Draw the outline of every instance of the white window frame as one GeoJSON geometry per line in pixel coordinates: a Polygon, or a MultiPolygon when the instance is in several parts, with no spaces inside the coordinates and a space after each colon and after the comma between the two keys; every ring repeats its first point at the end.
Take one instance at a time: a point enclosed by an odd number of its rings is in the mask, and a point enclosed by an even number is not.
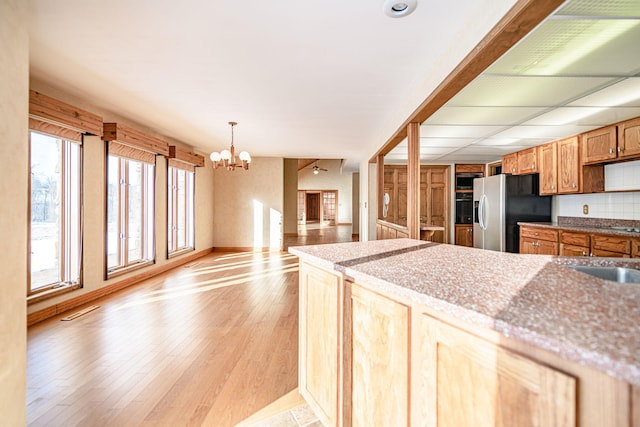
{"type": "MultiPolygon", "coordinates": [[[[107,158],[107,186],[110,182],[109,175],[111,173],[110,162],[117,162],[117,194],[116,201],[117,229],[115,239],[110,239],[109,223],[109,200],[107,203],[107,220],[106,265],[107,269],[106,274],[108,278],[155,263],[155,165],[125,157],[109,154],[107,158]],[[141,209],[140,239],[141,257],[134,259],[129,259],[130,253],[130,231],[132,227],[129,223],[129,212],[131,207],[129,200],[131,181],[129,174],[131,161],[142,164],[141,181],[140,179],[141,191],[140,209],[141,209]],[[117,264],[110,264],[111,244],[115,244],[117,264]]],[[[110,189],[107,187],[107,195],[108,201],[110,189]]]]}
{"type": "Polygon", "coordinates": [[[83,181],[82,177],[83,163],[82,142],[71,140],[39,131],[30,130],[29,139],[30,152],[29,207],[29,263],[27,287],[27,295],[31,296],[54,289],[59,289],[71,287],[76,288],[81,287],[82,279],[82,193],[83,181]],[[59,216],[58,220],[59,238],[57,249],[59,256],[59,263],[58,280],[49,283],[41,284],[34,288],[32,281],[32,271],[33,263],[32,258],[35,253],[33,246],[33,219],[32,215],[33,187],[33,179],[35,175],[33,168],[33,156],[32,143],[33,133],[58,140],[60,144],[58,162],[60,182],[58,183],[59,195],[59,216]],[[74,148],[78,150],[75,156],[71,153],[74,148]]]}
{"type": "Polygon", "coordinates": [[[167,258],[195,249],[195,172],[172,166],[168,166],[167,177],[167,258]],[[183,204],[184,215],[182,219],[184,224],[179,224],[178,206],[179,202],[183,204]],[[177,182],[180,175],[184,175],[184,187],[181,192],[177,182]],[[178,231],[181,226],[184,231],[184,237],[183,241],[179,241],[179,235],[178,231]]]}

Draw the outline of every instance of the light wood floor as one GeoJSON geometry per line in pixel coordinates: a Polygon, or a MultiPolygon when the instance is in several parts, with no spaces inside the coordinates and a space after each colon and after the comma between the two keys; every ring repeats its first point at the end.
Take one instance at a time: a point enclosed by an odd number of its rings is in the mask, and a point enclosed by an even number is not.
{"type": "MultiPolygon", "coordinates": [[[[29,426],[128,426],[149,425],[172,426],[220,426],[249,425],[302,404],[297,391],[298,259],[287,253],[237,253],[210,255],[90,304],[99,308],[71,321],[59,320],[83,307],[35,325],[28,329],[27,374],[27,421],[29,426]]],[[[302,227],[299,238],[287,238],[288,246],[351,240],[351,227],[302,227]]],[[[276,416],[259,425],[285,425],[276,416]]]]}

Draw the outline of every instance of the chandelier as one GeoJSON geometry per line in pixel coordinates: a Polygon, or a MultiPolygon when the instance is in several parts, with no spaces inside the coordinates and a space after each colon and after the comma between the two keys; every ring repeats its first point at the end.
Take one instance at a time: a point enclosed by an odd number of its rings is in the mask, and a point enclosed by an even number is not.
{"type": "Polygon", "coordinates": [[[251,159],[251,155],[246,151],[240,152],[239,157],[240,162],[236,162],[234,143],[234,137],[233,128],[238,122],[229,122],[231,129],[231,142],[229,150],[222,150],[220,153],[216,152],[212,152],[209,157],[212,161],[215,169],[222,166],[231,171],[237,167],[241,167],[246,170],[248,170],[251,159]]]}

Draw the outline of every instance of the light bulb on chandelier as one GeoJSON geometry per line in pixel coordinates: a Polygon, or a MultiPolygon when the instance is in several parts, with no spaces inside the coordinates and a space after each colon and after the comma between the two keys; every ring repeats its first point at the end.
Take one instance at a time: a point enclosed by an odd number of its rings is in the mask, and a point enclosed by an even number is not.
{"type": "Polygon", "coordinates": [[[223,150],[220,152],[212,152],[210,155],[210,159],[212,160],[214,168],[217,168],[223,166],[229,170],[235,170],[236,167],[241,167],[247,171],[251,162],[251,155],[246,151],[240,152],[239,156],[240,163],[236,162],[234,142],[234,133],[233,129],[237,122],[228,122],[231,127],[231,142],[229,150],[223,150]]]}

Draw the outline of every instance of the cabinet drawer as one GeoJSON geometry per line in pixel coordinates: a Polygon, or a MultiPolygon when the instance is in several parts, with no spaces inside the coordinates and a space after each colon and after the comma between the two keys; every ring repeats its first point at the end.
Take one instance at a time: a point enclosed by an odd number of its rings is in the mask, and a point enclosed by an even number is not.
{"type": "Polygon", "coordinates": [[[560,239],[561,243],[570,245],[579,246],[583,246],[588,248],[590,245],[590,235],[588,234],[576,232],[560,231],[560,239]]]}
{"type": "Polygon", "coordinates": [[[629,238],[619,237],[614,236],[592,235],[592,247],[594,250],[594,256],[595,254],[595,250],[599,250],[609,252],[613,252],[630,255],[631,251],[631,242],[629,238]]]}
{"type": "Polygon", "coordinates": [[[563,256],[579,257],[580,256],[589,256],[590,252],[590,248],[585,246],[579,246],[561,243],[560,248],[560,255],[563,256]]]}
{"type": "Polygon", "coordinates": [[[544,240],[554,242],[558,242],[558,232],[555,230],[537,228],[523,227],[521,229],[521,237],[527,237],[536,238],[540,240],[544,240]]]}

